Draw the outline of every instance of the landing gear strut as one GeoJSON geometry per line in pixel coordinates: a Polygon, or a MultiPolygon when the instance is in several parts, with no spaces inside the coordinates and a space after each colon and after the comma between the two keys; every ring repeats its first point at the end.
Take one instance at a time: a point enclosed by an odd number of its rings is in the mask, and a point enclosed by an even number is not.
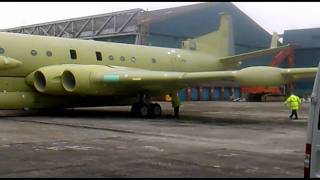
{"type": "Polygon", "coordinates": [[[145,95],[141,95],[139,99],[140,99],[138,103],[133,104],[131,108],[131,112],[134,116],[144,118],[148,117],[153,118],[160,117],[162,112],[161,106],[157,103],[151,103],[150,99],[149,97],[145,95]]]}

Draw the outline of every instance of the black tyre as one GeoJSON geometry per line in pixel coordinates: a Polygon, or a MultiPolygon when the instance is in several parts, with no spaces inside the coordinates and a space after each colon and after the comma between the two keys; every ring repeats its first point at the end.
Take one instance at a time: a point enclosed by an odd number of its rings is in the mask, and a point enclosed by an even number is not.
{"type": "Polygon", "coordinates": [[[150,112],[151,117],[156,118],[156,117],[160,117],[162,113],[162,111],[161,106],[157,103],[153,104],[151,104],[151,114],[150,112]]]}
{"type": "Polygon", "coordinates": [[[138,109],[138,116],[142,118],[148,117],[150,114],[150,110],[151,108],[146,104],[140,104],[139,108],[138,109]]]}

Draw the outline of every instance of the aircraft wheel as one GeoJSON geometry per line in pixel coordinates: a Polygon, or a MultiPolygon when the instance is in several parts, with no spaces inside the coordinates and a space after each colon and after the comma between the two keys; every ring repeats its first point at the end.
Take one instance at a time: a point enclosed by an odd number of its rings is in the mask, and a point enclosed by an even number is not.
{"type": "Polygon", "coordinates": [[[138,108],[138,116],[143,118],[148,117],[150,113],[150,109],[152,109],[146,104],[140,104],[140,106],[138,108]]]}
{"type": "Polygon", "coordinates": [[[161,106],[157,103],[153,104],[151,104],[151,114],[150,112],[151,116],[152,117],[160,117],[162,113],[162,111],[161,106]]]}

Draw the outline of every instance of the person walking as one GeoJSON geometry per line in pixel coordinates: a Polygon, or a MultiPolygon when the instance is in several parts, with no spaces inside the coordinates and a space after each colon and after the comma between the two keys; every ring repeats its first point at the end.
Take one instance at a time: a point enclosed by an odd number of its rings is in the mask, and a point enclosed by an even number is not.
{"type": "Polygon", "coordinates": [[[290,104],[288,105],[290,105],[291,112],[292,110],[290,117],[289,115],[290,119],[293,119],[293,116],[295,116],[295,119],[299,119],[298,118],[297,110],[299,109],[299,104],[300,106],[301,102],[300,98],[292,93],[291,94],[286,100],[284,103],[286,105],[290,104]]]}
{"type": "Polygon", "coordinates": [[[179,97],[175,94],[170,93],[169,95],[171,98],[172,107],[174,108],[174,116],[175,118],[179,118],[179,108],[181,104],[180,101],[179,97]]]}

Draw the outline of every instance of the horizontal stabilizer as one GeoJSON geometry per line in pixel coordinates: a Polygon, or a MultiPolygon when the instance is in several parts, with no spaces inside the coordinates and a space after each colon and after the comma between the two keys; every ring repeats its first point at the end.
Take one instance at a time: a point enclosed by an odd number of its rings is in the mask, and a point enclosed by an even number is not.
{"type": "Polygon", "coordinates": [[[290,48],[294,45],[289,45],[291,44],[283,46],[274,48],[260,50],[247,53],[239,54],[240,55],[231,56],[220,59],[221,62],[227,66],[233,66],[233,65],[245,60],[248,60],[256,58],[267,55],[271,55],[276,53],[282,50],[288,48],[290,48]]]}

